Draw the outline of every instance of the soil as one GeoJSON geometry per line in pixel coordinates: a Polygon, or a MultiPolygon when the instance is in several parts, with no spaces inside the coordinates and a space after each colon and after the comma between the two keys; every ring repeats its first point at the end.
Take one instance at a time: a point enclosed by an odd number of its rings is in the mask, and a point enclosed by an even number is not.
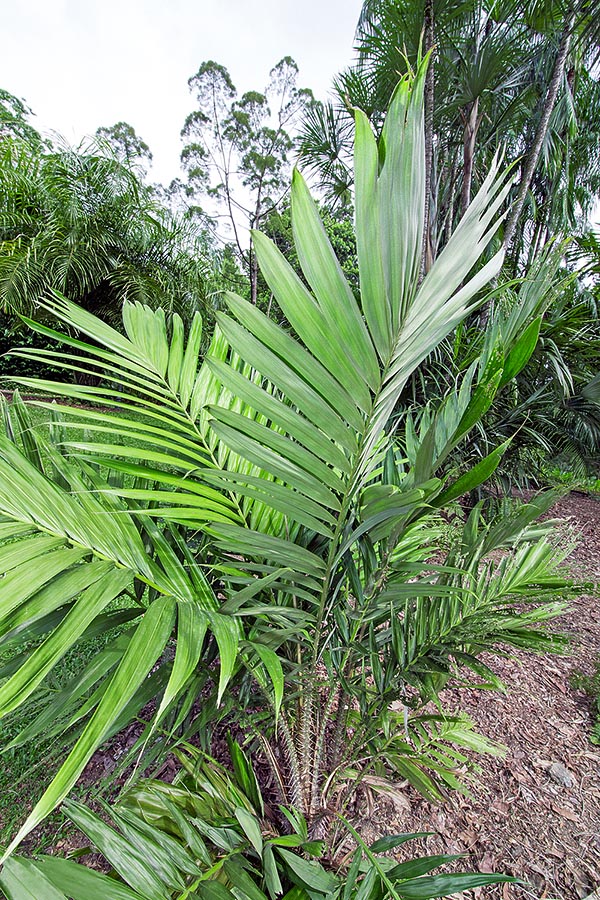
{"type": "MultiPolygon", "coordinates": [[[[393,832],[436,832],[431,838],[409,843],[405,855],[448,853],[467,855],[457,868],[465,871],[500,872],[520,877],[526,884],[507,884],[477,889],[462,896],[492,900],[576,900],[600,898],[600,747],[589,742],[591,722],[589,698],[571,684],[575,673],[591,674],[600,652],[600,605],[597,590],[590,586],[590,593],[582,593],[555,624],[572,638],[570,656],[540,656],[516,651],[508,658],[491,657],[485,660],[507,686],[507,695],[462,689],[446,691],[443,700],[446,711],[461,710],[470,715],[478,731],[507,748],[503,759],[486,758],[476,779],[470,784],[470,796],[452,794],[442,807],[425,801],[407,785],[406,804],[379,802],[364,824],[370,838],[393,832]]],[[[597,585],[600,581],[600,499],[572,492],[552,509],[551,517],[566,519],[580,536],[577,546],[568,561],[575,579],[597,585]]]]}

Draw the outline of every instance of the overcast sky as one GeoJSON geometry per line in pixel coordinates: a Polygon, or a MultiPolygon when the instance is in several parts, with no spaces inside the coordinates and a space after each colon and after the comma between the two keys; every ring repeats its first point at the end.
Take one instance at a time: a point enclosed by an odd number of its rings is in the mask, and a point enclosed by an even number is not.
{"type": "Polygon", "coordinates": [[[2,14],[2,51],[0,55],[0,87],[26,100],[36,115],[33,124],[41,131],[56,130],[73,143],[100,127],[127,120],[148,144],[154,155],[151,180],[167,183],[179,174],[180,128],[194,104],[186,83],[204,60],[213,59],[227,67],[238,90],[265,89],[270,69],[284,56],[291,55],[300,67],[298,86],[311,88],[320,99],[326,98],[333,75],[352,60],[353,36],[362,0],[26,0],[22,3],[6,4],[2,14]]]}

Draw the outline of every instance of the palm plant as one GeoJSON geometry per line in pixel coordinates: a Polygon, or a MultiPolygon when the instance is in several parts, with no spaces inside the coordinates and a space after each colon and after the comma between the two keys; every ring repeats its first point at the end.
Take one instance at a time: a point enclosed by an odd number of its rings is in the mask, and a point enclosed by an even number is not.
{"type": "Polygon", "coordinates": [[[119,322],[124,299],[177,310],[187,318],[198,308],[206,307],[206,265],[201,262],[207,256],[200,234],[172,217],[140,182],[136,174],[114,158],[103,157],[93,145],[83,151],[66,148],[51,151],[15,139],[0,146],[0,307],[4,313],[30,313],[51,288],[62,291],[89,309],[114,322],[119,322]]]}
{"type": "Polygon", "coordinates": [[[49,443],[33,435],[18,406],[0,443],[1,558],[6,575],[0,587],[2,640],[20,643],[30,627],[45,638],[34,653],[19,662],[2,690],[2,716],[26,702],[65,651],[118,607],[131,626],[112,646],[110,658],[82,673],[69,697],[67,724],[83,726],[70,755],[12,843],[9,851],[67,794],[95,750],[149,690],[157,693],[156,712],[143,740],[150,741],[168,711],[177,710],[173,729],[192,716],[202,687],[216,706],[225,701],[272,772],[281,804],[303,815],[311,839],[326,833],[357,790],[391,790],[399,776],[436,799],[455,785],[465,749],[493,750],[464,717],[443,715],[438,691],[464,667],[489,686],[498,686],[497,677],[479,660],[479,651],[504,645],[556,651],[562,642],[546,633],[543,623],[563,608],[551,599],[564,585],[551,524],[531,525],[555,498],[551,493],[486,522],[479,507],[440,549],[441,511],[492,475],[506,446],[496,448],[460,478],[442,467],[492,403],[496,392],[519,372],[534,348],[537,331],[509,330],[470,365],[456,388],[417,422],[404,421],[406,457],[398,449],[394,411],[404,387],[419,364],[486,298],[485,287],[502,267],[503,250],[469,276],[497,230],[510,184],[495,163],[447,246],[419,285],[424,206],[423,117],[426,60],[397,87],[378,145],[364,112],[356,112],[355,166],[360,302],[345,279],[304,181],[296,171],[291,192],[292,226],[303,282],[268,238],[256,232],[254,242],[263,276],[290,327],[284,330],[243,298],[228,293],[207,359],[198,366],[202,322],[196,316],[186,337],[182,320],[134,303],[124,305],[124,335],[59,295],[45,305],[70,333],[29,322],[38,332],[62,340],[65,350],[28,352],[27,357],[104,376],[97,387],[21,378],[23,384],[75,402],[62,406],[49,443]],[[435,714],[423,707],[433,698],[439,706],[435,714]]]}

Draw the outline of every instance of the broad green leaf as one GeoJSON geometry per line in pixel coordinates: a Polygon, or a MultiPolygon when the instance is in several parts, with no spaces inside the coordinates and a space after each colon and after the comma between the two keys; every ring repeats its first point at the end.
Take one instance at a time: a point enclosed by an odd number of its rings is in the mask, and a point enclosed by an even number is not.
{"type": "Polygon", "coordinates": [[[411,879],[428,873],[434,869],[452,862],[458,859],[463,858],[465,854],[457,855],[435,855],[419,857],[400,864],[390,869],[386,872],[387,877],[392,881],[399,881],[411,879]]]}
{"type": "Polygon", "coordinates": [[[181,601],[177,606],[177,639],[174,662],[170,677],[159,707],[154,717],[152,727],[147,739],[149,740],[166,712],[185,687],[196,668],[200,658],[202,647],[208,624],[207,612],[198,603],[195,597],[185,602],[181,601]]]}
{"type": "Polygon", "coordinates": [[[401,79],[394,92],[382,131],[381,140],[383,160],[378,180],[377,209],[379,216],[379,227],[375,234],[380,236],[383,269],[387,296],[391,312],[392,334],[396,334],[413,302],[419,278],[423,232],[425,194],[424,155],[424,128],[422,107],[427,58],[422,61],[414,78],[408,75],[401,79]]]}
{"type": "Polygon", "coordinates": [[[271,898],[274,900],[283,893],[283,887],[280,878],[273,850],[270,845],[265,845],[263,852],[263,863],[265,884],[271,898]]]}
{"type": "Polygon", "coordinates": [[[260,557],[269,559],[281,566],[285,566],[319,577],[323,575],[325,570],[325,565],[322,559],[304,548],[292,542],[273,536],[229,525],[214,526],[211,530],[218,538],[221,545],[225,549],[251,557],[260,557]]]}
{"type": "Polygon", "coordinates": [[[496,470],[504,453],[513,439],[508,439],[490,454],[476,464],[467,472],[456,480],[450,487],[431,502],[433,506],[441,507],[486,482],[496,470]]]}
{"type": "Polygon", "coordinates": [[[210,624],[210,629],[213,633],[219,649],[219,659],[220,665],[219,682],[217,694],[217,705],[220,704],[224,691],[234,671],[236,664],[240,631],[238,623],[234,620],[217,612],[208,612],[207,614],[210,624]]]}
{"type": "Polygon", "coordinates": [[[213,471],[204,475],[204,479],[214,484],[222,484],[225,488],[234,485],[237,493],[243,496],[259,499],[267,505],[311,529],[328,537],[333,537],[333,530],[324,523],[335,527],[336,521],[334,516],[320,504],[297,491],[291,491],[288,487],[265,478],[226,472],[213,471]]]}
{"type": "Polygon", "coordinates": [[[171,891],[154,870],[151,864],[152,856],[148,856],[148,849],[153,853],[154,849],[150,844],[146,852],[142,852],[118,832],[107,824],[83,804],[73,801],[67,801],[64,805],[64,809],[69,818],[81,829],[125,881],[134,889],[150,900],[169,900],[171,891]]]}
{"type": "Polygon", "coordinates": [[[370,405],[368,387],[375,389],[380,382],[380,370],[375,350],[355,299],[329,241],[316,206],[300,173],[296,168],[292,177],[291,200],[291,212],[294,241],[302,270],[314,293],[332,334],[337,334],[339,340],[356,366],[360,379],[355,376],[351,383],[351,393],[356,397],[362,408],[368,409],[370,405]]]}
{"type": "Polygon", "coordinates": [[[7,893],[9,900],[67,900],[66,895],[60,890],[56,888],[53,884],[43,873],[39,871],[31,860],[15,857],[6,861],[0,874],[0,885],[7,893]]]}
{"type": "Polygon", "coordinates": [[[386,853],[395,848],[409,841],[426,837],[431,836],[434,832],[421,832],[417,833],[405,833],[385,836],[372,843],[369,848],[374,853],[386,853]]]}
{"type": "Polygon", "coordinates": [[[542,319],[539,317],[528,326],[507,355],[501,380],[499,386],[501,388],[515,377],[522,370],[529,360],[536,347],[538,341],[542,319]]]}
{"type": "Polygon", "coordinates": [[[236,896],[222,884],[215,880],[206,880],[200,882],[196,889],[198,895],[204,900],[232,900],[236,896]]]}
{"type": "Polygon", "coordinates": [[[184,352],[184,329],[183,322],[179,314],[175,312],[171,318],[171,339],[169,353],[167,376],[170,388],[176,393],[178,391],[184,352]]]}
{"type": "Polygon", "coordinates": [[[46,675],[80,637],[86,628],[101,611],[130,584],[131,578],[130,574],[121,570],[112,570],[84,591],[60,624],[41,645],[28,658],[15,675],[3,684],[0,700],[0,717],[4,716],[24,702],[42,681],[46,675]]]}
{"type": "MultiPolygon", "coordinates": [[[[317,390],[336,412],[340,411],[339,406],[346,409],[351,398],[340,375],[333,377],[327,369],[295,340],[249,302],[235,294],[227,293],[226,297],[229,308],[239,322],[263,344],[283,359],[295,370],[300,377],[317,390]]],[[[351,407],[350,418],[356,418],[356,405],[366,413],[371,407],[371,396],[364,386],[364,382],[360,382],[362,388],[351,407]]],[[[362,419],[358,418],[359,429],[362,425],[362,419]]]]}
{"type": "Polygon", "coordinates": [[[352,858],[352,862],[346,873],[344,880],[344,885],[342,897],[342,900],[349,900],[353,897],[360,871],[361,866],[363,859],[363,854],[360,845],[355,851],[352,858]]]}
{"type": "Polygon", "coordinates": [[[325,462],[307,450],[298,443],[272,429],[251,420],[247,417],[229,410],[224,410],[217,407],[211,407],[210,411],[219,422],[240,431],[249,438],[272,450],[282,458],[304,469],[306,473],[310,473],[334,491],[342,491],[344,486],[340,478],[331,467],[329,460],[325,462]]]}
{"type": "Polygon", "coordinates": [[[260,889],[244,868],[240,856],[235,856],[225,861],[223,868],[226,875],[233,886],[233,892],[245,900],[267,900],[266,895],[260,889]]]}
{"type": "Polygon", "coordinates": [[[98,682],[108,674],[118,663],[130,638],[130,632],[120,635],[101,652],[95,655],[85,667],[66,683],[64,687],[54,695],[50,701],[45,704],[40,714],[23,729],[4,749],[7,750],[24,745],[43,734],[46,741],[73,726],[75,722],[90,712],[98,702],[99,697],[94,695],[77,712],[72,713],[73,706],[98,682]]]}
{"type": "Polygon", "coordinates": [[[262,856],[263,846],[263,840],[259,820],[253,815],[243,808],[239,807],[235,809],[234,814],[246,836],[258,854],[262,856]]]}
{"type": "Polygon", "coordinates": [[[5,615],[0,614],[0,631],[5,634],[7,642],[13,639],[11,632],[18,630],[17,635],[32,627],[41,620],[52,615],[54,611],[67,604],[82,591],[89,587],[114,568],[111,562],[93,561],[84,565],[76,565],[51,579],[47,585],[43,587],[12,613],[5,615]]]}
{"type": "Polygon", "coordinates": [[[77,549],[59,549],[44,555],[37,559],[35,566],[29,561],[13,568],[0,580],[0,616],[5,622],[26,601],[32,597],[54,578],[69,569],[89,555],[89,551],[77,549]]]}
{"type": "Polygon", "coordinates": [[[17,566],[22,565],[52,550],[64,545],[64,539],[47,535],[39,534],[31,537],[25,537],[18,541],[12,541],[0,547],[0,572],[4,575],[17,566]]]}
{"type": "Polygon", "coordinates": [[[357,251],[359,263],[361,298],[362,306],[375,346],[382,362],[386,362],[391,348],[392,328],[391,312],[387,294],[383,265],[379,206],[386,198],[380,200],[378,192],[379,157],[377,143],[367,116],[361,110],[355,110],[355,131],[354,160],[356,209],[355,214],[357,251]]]}
{"type": "Polygon", "coordinates": [[[284,675],[282,665],[279,656],[273,650],[257,641],[252,642],[252,649],[256,652],[267,672],[273,687],[275,720],[277,721],[283,698],[284,688],[284,675]]]}
{"type": "Polygon", "coordinates": [[[357,380],[356,370],[339,342],[329,340],[330,327],[327,320],[317,303],[281,252],[271,240],[259,232],[252,232],[255,247],[261,270],[279,305],[298,336],[313,355],[333,377],[318,383],[327,387],[327,395],[334,403],[335,407],[354,429],[360,431],[363,426],[363,420],[349,387],[357,380]]]}
{"type": "Polygon", "coordinates": [[[331,437],[345,449],[352,451],[356,446],[356,436],[349,426],[345,423],[320,394],[306,382],[277,355],[273,353],[238,323],[221,313],[217,313],[217,320],[222,331],[232,346],[241,357],[277,386],[312,424],[331,437]]]}
{"type": "Polygon", "coordinates": [[[133,345],[141,348],[149,368],[151,367],[161,379],[166,375],[169,357],[169,346],[167,337],[165,311],[161,308],[154,310],[138,302],[124,302],[123,307],[123,322],[125,330],[133,345]]]}
{"type": "Polygon", "coordinates": [[[344,472],[349,472],[348,458],[326,435],[288,405],[277,399],[259,386],[246,378],[239,372],[226,365],[222,361],[208,359],[207,363],[219,379],[234,393],[252,407],[266,416],[275,424],[292,435],[294,439],[323,460],[344,472]]]}
{"type": "Polygon", "coordinates": [[[325,870],[321,864],[313,860],[306,860],[298,855],[280,847],[277,847],[277,852],[295,875],[300,879],[302,883],[313,889],[326,894],[335,890],[340,884],[333,874],[325,870]]]}
{"type": "Polygon", "coordinates": [[[444,457],[446,450],[456,445],[460,438],[467,434],[476,423],[480,421],[491,405],[495,397],[502,378],[502,364],[500,360],[497,369],[489,374],[489,378],[485,376],[475,389],[467,407],[450,442],[450,447],[444,449],[441,459],[444,457]]]}
{"type": "Polygon", "coordinates": [[[170,889],[181,890],[185,889],[185,874],[191,874],[198,877],[200,871],[181,845],[169,834],[145,822],[143,818],[117,806],[112,807],[103,802],[102,807],[106,815],[110,817],[125,839],[142,859],[152,859],[152,872],[170,889]]]}
{"type": "Polygon", "coordinates": [[[489,874],[457,874],[426,876],[395,885],[398,894],[405,900],[429,900],[433,898],[443,897],[485,885],[501,883],[515,883],[519,880],[509,876],[489,874]]]}
{"type": "Polygon", "coordinates": [[[38,870],[51,882],[56,886],[67,892],[68,896],[74,900],[120,900],[146,900],[145,895],[137,892],[113,878],[107,876],[74,861],[53,856],[43,856],[33,863],[38,870]]]}
{"type": "Polygon", "coordinates": [[[236,783],[241,789],[249,801],[253,809],[259,817],[264,818],[264,804],[259,784],[250,761],[238,743],[228,733],[227,738],[227,745],[233,768],[236,783]]]}
{"type": "Polygon", "coordinates": [[[200,314],[196,313],[193,319],[188,338],[182,365],[179,384],[179,389],[183,406],[186,408],[190,401],[195,382],[202,336],[202,320],[200,314]]]}

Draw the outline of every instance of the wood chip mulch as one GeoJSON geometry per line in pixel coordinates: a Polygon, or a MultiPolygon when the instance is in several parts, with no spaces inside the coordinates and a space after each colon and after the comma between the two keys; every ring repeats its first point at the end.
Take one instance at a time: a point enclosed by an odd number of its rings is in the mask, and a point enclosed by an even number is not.
{"type": "Polygon", "coordinates": [[[444,692],[445,710],[463,710],[474,720],[477,731],[508,748],[504,758],[480,758],[481,771],[470,785],[470,797],[453,794],[442,807],[426,802],[407,786],[405,807],[381,803],[368,819],[375,838],[379,833],[433,831],[435,836],[407,845],[405,856],[442,853],[467,854],[459,867],[462,871],[500,872],[520,877],[526,884],[507,884],[480,888],[461,896],[493,900],[600,900],[600,748],[589,741],[591,722],[589,699],[570,682],[577,671],[590,675],[600,651],[600,600],[596,589],[600,581],[600,499],[573,493],[555,505],[550,516],[567,520],[580,539],[568,562],[575,579],[596,585],[591,592],[580,595],[555,623],[556,629],[569,633],[572,640],[570,656],[542,656],[516,651],[508,658],[489,657],[485,660],[507,685],[507,694],[459,689],[444,692]]]}

